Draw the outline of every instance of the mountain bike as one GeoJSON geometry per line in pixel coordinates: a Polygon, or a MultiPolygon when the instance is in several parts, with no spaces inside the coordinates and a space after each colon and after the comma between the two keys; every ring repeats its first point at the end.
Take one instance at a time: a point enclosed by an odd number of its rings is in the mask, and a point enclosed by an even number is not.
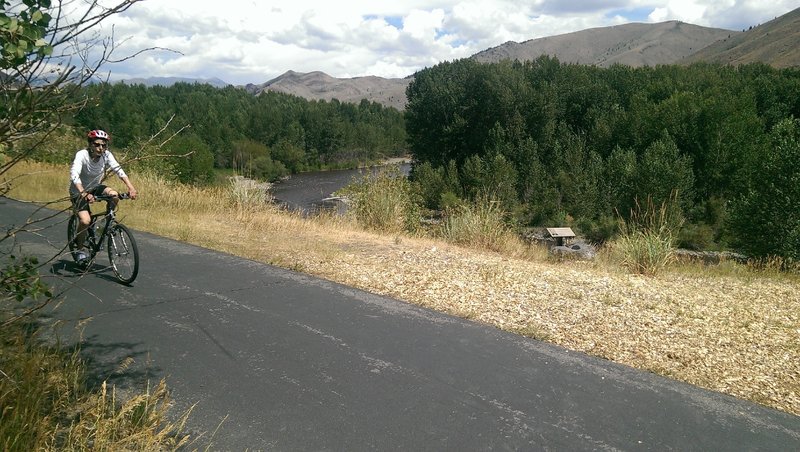
{"type": "MultiPolygon", "coordinates": [[[[85,250],[88,254],[88,258],[79,261],[76,234],[78,226],[78,217],[74,212],[69,219],[67,231],[69,249],[73,258],[77,264],[85,269],[90,268],[99,252],[105,247],[113,271],[119,281],[124,284],[131,284],[138,275],[139,265],[139,255],[137,246],[133,236],[128,228],[116,220],[116,208],[111,208],[114,196],[100,195],[94,198],[106,202],[106,213],[91,214],[91,220],[84,243],[85,250]]],[[[129,193],[122,193],[117,196],[118,199],[130,199],[129,193]]]]}

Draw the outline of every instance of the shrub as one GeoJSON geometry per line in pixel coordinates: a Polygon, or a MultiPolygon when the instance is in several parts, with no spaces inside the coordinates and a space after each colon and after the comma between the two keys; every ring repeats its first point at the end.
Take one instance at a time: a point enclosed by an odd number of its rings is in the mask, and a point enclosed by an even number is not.
{"type": "Polygon", "coordinates": [[[600,244],[605,243],[610,240],[618,232],[619,222],[612,215],[603,215],[599,218],[594,220],[582,219],[578,221],[577,227],[581,235],[583,235],[589,241],[596,244],[600,244]]]}
{"type": "Polygon", "coordinates": [[[445,190],[444,171],[442,167],[434,169],[429,162],[425,162],[414,167],[411,176],[412,184],[416,189],[420,196],[422,204],[429,209],[436,209],[440,208],[440,195],[445,190]]]}
{"type": "Polygon", "coordinates": [[[443,210],[451,210],[456,209],[462,206],[463,202],[457,195],[450,191],[448,191],[441,194],[440,199],[440,205],[443,210]]]}
{"type": "Polygon", "coordinates": [[[643,208],[637,201],[628,221],[620,220],[620,235],[611,245],[612,254],[622,266],[635,273],[652,276],[658,273],[675,259],[674,249],[676,232],[681,227],[683,220],[677,204],[677,197],[674,193],[668,202],[664,202],[657,209],[649,197],[646,204],[643,208]]]}
{"type": "Polygon", "coordinates": [[[338,192],[349,200],[348,214],[354,217],[359,225],[366,229],[380,232],[395,233],[403,231],[415,232],[419,228],[419,206],[414,202],[411,185],[407,179],[401,175],[399,166],[393,165],[387,169],[383,169],[374,175],[366,174],[361,180],[357,180],[338,192]]]}
{"type": "Polygon", "coordinates": [[[84,135],[64,126],[60,126],[48,134],[34,134],[19,140],[15,143],[10,154],[12,156],[17,153],[26,153],[31,150],[29,155],[31,159],[42,162],[58,164],[66,164],[71,163],[77,151],[86,147],[86,142],[84,135]]]}
{"type": "Polygon", "coordinates": [[[262,208],[271,203],[273,199],[269,192],[270,184],[256,181],[238,176],[230,178],[230,198],[233,204],[240,208],[245,208],[249,209],[258,208],[262,208]]]}
{"type": "Polygon", "coordinates": [[[441,233],[444,239],[456,244],[498,251],[502,250],[511,233],[509,226],[504,221],[505,213],[502,209],[499,202],[487,197],[479,197],[474,203],[461,205],[447,212],[441,233]]]}
{"type": "Polygon", "coordinates": [[[681,229],[676,241],[677,247],[698,251],[708,250],[714,246],[714,232],[711,226],[704,224],[688,224],[681,229]]]}

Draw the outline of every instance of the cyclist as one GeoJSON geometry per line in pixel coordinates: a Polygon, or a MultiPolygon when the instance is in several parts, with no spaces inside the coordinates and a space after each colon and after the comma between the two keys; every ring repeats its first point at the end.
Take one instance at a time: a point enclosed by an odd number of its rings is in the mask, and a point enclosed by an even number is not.
{"type": "Polygon", "coordinates": [[[114,196],[119,195],[116,191],[102,183],[106,170],[112,170],[125,183],[132,199],[136,198],[137,192],[118,162],[108,148],[110,137],[105,131],[97,129],[89,131],[87,136],[88,142],[87,148],[77,152],[71,167],[70,176],[71,181],[69,190],[73,208],[79,219],[76,240],[76,258],[79,263],[85,260],[88,255],[83,249],[87,229],[91,220],[89,205],[95,201],[97,195],[114,196]]]}

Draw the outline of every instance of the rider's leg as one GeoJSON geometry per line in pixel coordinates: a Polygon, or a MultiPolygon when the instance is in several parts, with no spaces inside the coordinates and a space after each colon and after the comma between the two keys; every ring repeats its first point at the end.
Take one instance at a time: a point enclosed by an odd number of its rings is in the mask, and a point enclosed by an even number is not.
{"type": "Polygon", "coordinates": [[[109,187],[105,187],[103,190],[103,195],[107,196],[111,196],[114,197],[108,200],[108,207],[113,210],[116,206],[118,202],[118,192],[115,190],[109,187]]]}
{"type": "Polygon", "coordinates": [[[76,195],[71,197],[71,199],[73,206],[73,213],[77,216],[78,220],[75,239],[75,246],[78,250],[82,249],[86,238],[86,231],[91,221],[91,215],[88,203],[85,198],[76,195]]]}
{"type": "Polygon", "coordinates": [[[88,228],[91,221],[91,216],[89,210],[81,210],[76,212],[78,219],[78,225],[76,237],[75,241],[76,247],[79,250],[83,248],[86,237],[86,231],[88,228]]]}

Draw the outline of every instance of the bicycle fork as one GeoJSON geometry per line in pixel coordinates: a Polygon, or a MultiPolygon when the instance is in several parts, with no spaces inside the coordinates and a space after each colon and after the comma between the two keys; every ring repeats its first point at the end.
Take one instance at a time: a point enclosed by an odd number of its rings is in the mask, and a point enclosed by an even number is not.
{"type": "Polygon", "coordinates": [[[108,232],[108,237],[110,237],[110,248],[111,252],[113,252],[115,256],[127,256],[129,252],[129,248],[127,243],[125,241],[124,235],[120,234],[118,235],[113,228],[108,232]]]}

